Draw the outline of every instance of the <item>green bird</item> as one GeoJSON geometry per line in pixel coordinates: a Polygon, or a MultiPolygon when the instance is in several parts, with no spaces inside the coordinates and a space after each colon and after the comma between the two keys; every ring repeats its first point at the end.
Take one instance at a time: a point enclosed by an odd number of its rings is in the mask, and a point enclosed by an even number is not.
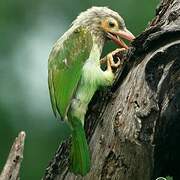
{"type": "Polygon", "coordinates": [[[101,86],[108,86],[112,85],[114,79],[114,75],[112,71],[112,66],[117,67],[119,63],[114,63],[112,54],[109,54],[107,60],[107,69],[102,71],[100,64],[100,59],[103,47],[106,41],[110,39],[120,46],[127,49],[127,45],[119,38],[121,37],[130,41],[134,39],[133,34],[128,31],[125,25],[123,18],[116,12],[106,7],[93,7],[83,12],[75,19],[70,27],[55,44],[50,54],[48,64],[48,81],[51,100],[53,110],[56,117],[59,117],[67,122],[72,131],[72,140],[70,154],[70,160],[69,169],[75,174],[86,175],[90,169],[90,161],[89,148],[86,139],[84,128],[84,119],[88,105],[96,90],[101,86]]]}

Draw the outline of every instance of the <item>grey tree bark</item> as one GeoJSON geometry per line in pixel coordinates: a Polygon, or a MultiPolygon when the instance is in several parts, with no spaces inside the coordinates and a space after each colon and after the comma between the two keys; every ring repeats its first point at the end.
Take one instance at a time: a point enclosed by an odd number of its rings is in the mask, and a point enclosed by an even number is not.
{"type": "Polygon", "coordinates": [[[179,140],[180,136],[180,0],[162,0],[156,11],[156,16],[147,29],[139,36],[134,41],[132,47],[126,55],[118,54],[115,56],[120,56],[122,60],[127,62],[118,74],[117,79],[112,88],[102,91],[97,92],[90,104],[86,117],[86,131],[91,153],[91,171],[84,177],[74,175],[68,171],[68,165],[69,141],[64,142],[59,148],[55,154],[46,171],[43,179],[48,180],[54,179],[59,180],[106,180],[110,179],[115,180],[154,180],[160,176],[173,176],[174,180],[180,180],[180,174],[179,166],[180,158],[180,144],[179,140]]]}

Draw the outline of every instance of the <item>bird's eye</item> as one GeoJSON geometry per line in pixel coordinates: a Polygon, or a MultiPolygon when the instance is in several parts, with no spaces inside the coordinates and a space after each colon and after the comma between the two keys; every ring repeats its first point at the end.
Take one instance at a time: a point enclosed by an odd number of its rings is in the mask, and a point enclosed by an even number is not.
{"type": "Polygon", "coordinates": [[[111,20],[109,23],[109,27],[114,27],[115,25],[111,20]]]}

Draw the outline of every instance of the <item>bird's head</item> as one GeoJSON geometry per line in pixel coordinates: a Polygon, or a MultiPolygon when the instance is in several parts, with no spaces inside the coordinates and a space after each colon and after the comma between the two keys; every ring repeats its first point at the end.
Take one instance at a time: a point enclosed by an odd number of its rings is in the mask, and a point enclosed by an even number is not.
{"type": "Polygon", "coordinates": [[[81,13],[76,19],[73,23],[73,25],[78,26],[84,26],[88,27],[93,34],[98,37],[106,39],[110,39],[116,43],[118,45],[127,49],[128,47],[121,38],[131,41],[135,38],[133,34],[129,31],[127,29],[124,22],[123,18],[116,12],[106,7],[93,7],[81,13]]]}

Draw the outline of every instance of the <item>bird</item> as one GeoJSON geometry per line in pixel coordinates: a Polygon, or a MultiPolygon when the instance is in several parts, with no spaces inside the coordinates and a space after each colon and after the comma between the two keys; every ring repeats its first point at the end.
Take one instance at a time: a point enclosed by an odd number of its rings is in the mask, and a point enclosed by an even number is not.
{"type": "Polygon", "coordinates": [[[48,61],[48,83],[52,108],[56,117],[65,121],[71,129],[71,144],[69,158],[69,170],[76,175],[85,176],[90,170],[91,165],[90,154],[84,128],[85,115],[88,107],[88,105],[94,94],[99,87],[110,86],[112,85],[115,76],[111,68],[119,65],[113,61],[113,54],[109,53],[107,57],[107,68],[103,70],[100,62],[103,46],[109,40],[111,40],[121,48],[128,49],[128,47],[122,39],[133,41],[135,37],[126,27],[123,18],[116,12],[107,7],[98,7],[94,6],[79,14],[75,20],[72,23],[70,27],[57,41],[54,45],[50,53],[48,61]]]}

